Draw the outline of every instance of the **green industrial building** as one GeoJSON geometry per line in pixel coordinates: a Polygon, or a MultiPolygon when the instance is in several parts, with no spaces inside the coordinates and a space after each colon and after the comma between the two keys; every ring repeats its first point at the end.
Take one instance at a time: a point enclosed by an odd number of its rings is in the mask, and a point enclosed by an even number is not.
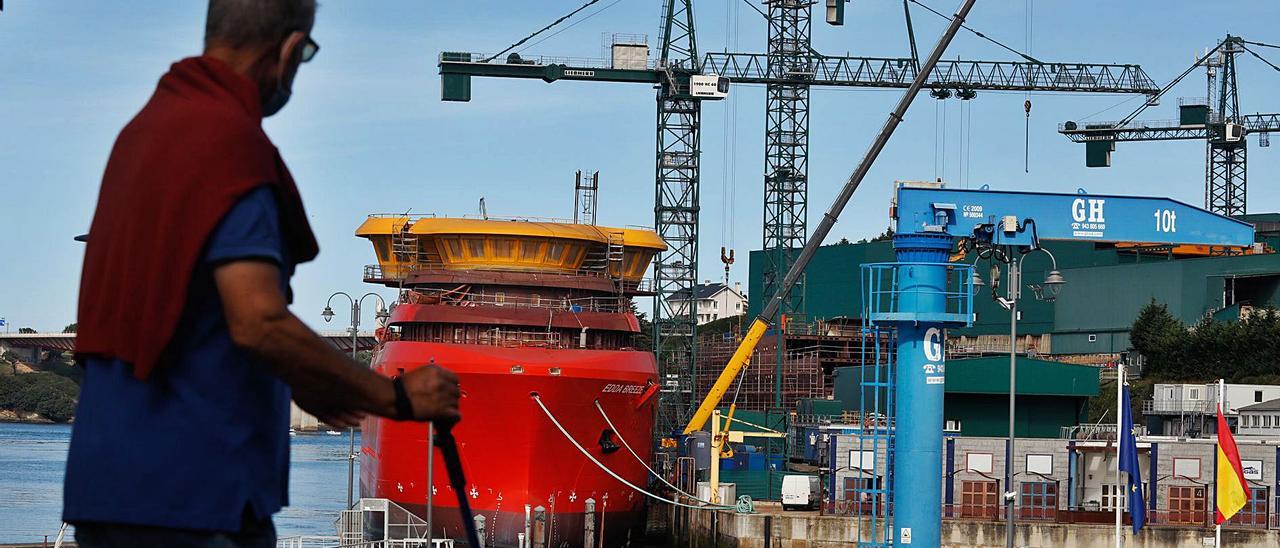
{"type": "MultiPolygon", "coordinates": [[[[1054,302],[1037,301],[1027,289],[1018,305],[1022,314],[1018,324],[1019,335],[1046,336],[1034,353],[1053,355],[1114,354],[1129,350],[1128,330],[1141,308],[1153,300],[1168,305],[1170,312],[1189,325],[1208,315],[1223,316],[1239,306],[1280,305],[1280,254],[1188,257],[1163,248],[1125,248],[1087,242],[1045,241],[1067,282],[1054,302]]],[[[828,245],[819,248],[807,269],[803,288],[806,320],[862,317],[861,264],[894,261],[891,241],[880,241],[828,245]]],[[[1004,337],[998,341],[1007,349],[1010,313],[994,302],[988,289],[974,298],[975,323],[971,328],[949,330],[950,337],[1004,337]]],[[[754,317],[766,296],[763,290],[764,250],[750,253],[749,314],[754,317]]],[[[1244,217],[1259,226],[1259,241],[1280,249],[1280,213],[1244,217]]],[[[1047,254],[1028,254],[1023,272],[1026,284],[1040,283],[1051,268],[1047,254]]],[[[984,278],[989,276],[985,263],[978,271],[984,278]]]]}
{"type": "MultiPolygon", "coordinates": [[[[1015,432],[1018,437],[1037,438],[1058,438],[1062,429],[1087,422],[1089,398],[1098,395],[1100,370],[1096,367],[1017,357],[1017,400],[1015,432]]],[[[947,434],[966,436],[1002,437],[1008,434],[1008,396],[1009,360],[1007,355],[948,360],[944,392],[944,423],[947,434]]],[[[862,371],[860,367],[836,368],[834,379],[834,396],[848,411],[858,412],[860,398],[872,396],[870,392],[861,390],[862,371]]]]}

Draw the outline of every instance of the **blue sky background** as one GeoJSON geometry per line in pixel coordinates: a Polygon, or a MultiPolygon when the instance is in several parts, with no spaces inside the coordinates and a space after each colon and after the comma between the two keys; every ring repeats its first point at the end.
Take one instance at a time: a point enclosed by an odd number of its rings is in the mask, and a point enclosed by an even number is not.
{"type": "MultiPolygon", "coordinates": [[[[294,280],[296,313],[318,328],[325,297],[335,290],[364,291],[359,269],[374,259],[367,243],[352,234],[367,213],[408,210],[456,215],[474,213],[482,196],[491,214],[571,217],[574,170],[601,170],[600,222],[608,225],[653,225],[654,91],[643,85],[474,80],[471,103],[442,103],[435,61],[440,50],[495,52],[579,5],[581,1],[373,1],[323,0],[314,35],[323,48],[314,62],[302,68],[291,104],[265,124],[299,182],[323,251],[317,261],[301,267],[294,280]]],[[[102,171],[116,133],[144,103],[170,62],[200,52],[205,5],[202,0],[97,2],[52,0],[9,0],[0,16],[0,314],[12,325],[54,331],[73,321],[83,248],[70,239],[89,226],[102,171]]],[[[1032,97],[1030,174],[1023,172],[1023,94],[982,93],[968,104],[919,98],[831,235],[859,239],[885,229],[891,181],[945,178],[953,183],[1012,189],[1165,195],[1198,205],[1203,203],[1204,144],[1192,142],[1119,144],[1110,169],[1085,169],[1083,148],[1056,134],[1058,122],[1120,119],[1140,102],[1129,96],[1041,94],[1032,97]],[[962,107],[973,121],[963,136],[960,123],[962,107]],[[968,166],[961,170],[962,145],[968,149],[968,166]],[[945,150],[939,137],[945,109],[945,150]]],[[[1279,43],[1280,2],[1072,1],[1035,1],[1029,29],[1026,0],[984,0],[971,13],[970,26],[1046,61],[1140,63],[1157,82],[1167,82],[1228,32],[1258,41],[1279,43]]],[[[745,282],[745,254],[761,243],[764,88],[735,85],[731,101],[704,105],[701,277],[720,278],[719,246],[732,244],[740,257],[732,277],[745,282]],[[724,120],[735,111],[732,136],[724,120]]],[[[867,147],[901,92],[814,88],[811,113],[810,226],[815,223],[867,147]]],[[[656,44],[660,0],[604,0],[568,22],[574,25],[522,53],[601,58],[603,33],[645,33],[656,44]]],[[[819,52],[898,57],[908,53],[900,1],[852,2],[845,27],[829,27],[815,11],[814,46],[819,52]]],[[[696,12],[700,50],[765,51],[765,21],[741,0],[698,0],[696,12]]],[[[1246,54],[1239,57],[1242,109],[1276,113],[1279,74],[1246,54]]],[[[1262,149],[1251,141],[1249,212],[1280,211],[1274,181],[1280,150],[1262,149]]],[[[947,53],[950,58],[1005,60],[1013,55],[963,32],[947,53]]],[[[1176,97],[1205,95],[1204,75],[1199,70],[1143,118],[1176,119],[1176,97]]],[[[913,7],[917,40],[923,51],[930,49],[945,21],[913,7]]],[[[934,9],[950,14],[957,1],[927,0],[934,9]]],[[[1260,50],[1279,65],[1280,50],[1260,50]]]]}

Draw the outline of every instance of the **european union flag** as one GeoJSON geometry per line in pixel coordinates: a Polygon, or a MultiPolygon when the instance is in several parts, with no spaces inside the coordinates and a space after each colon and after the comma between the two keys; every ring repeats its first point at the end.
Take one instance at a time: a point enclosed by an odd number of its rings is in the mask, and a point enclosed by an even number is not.
{"type": "Polygon", "coordinates": [[[1126,383],[1122,389],[1122,401],[1120,402],[1122,418],[1122,431],[1118,433],[1119,443],[1119,470],[1128,474],[1128,500],[1133,530],[1136,535],[1145,524],[1145,504],[1142,486],[1141,475],[1132,418],[1129,389],[1126,383]]]}

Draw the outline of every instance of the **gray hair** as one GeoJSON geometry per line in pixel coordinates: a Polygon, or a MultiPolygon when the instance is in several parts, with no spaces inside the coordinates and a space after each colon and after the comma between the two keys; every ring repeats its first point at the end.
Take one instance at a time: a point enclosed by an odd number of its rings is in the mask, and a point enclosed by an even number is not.
{"type": "Polygon", "coordinates": [[[209,0],[205,36],[205,47],[217,43],[235,47],[268,44],[280,39],[292,31],[309,31],[314,23],[317,6],[316,0],[209,0]]]}

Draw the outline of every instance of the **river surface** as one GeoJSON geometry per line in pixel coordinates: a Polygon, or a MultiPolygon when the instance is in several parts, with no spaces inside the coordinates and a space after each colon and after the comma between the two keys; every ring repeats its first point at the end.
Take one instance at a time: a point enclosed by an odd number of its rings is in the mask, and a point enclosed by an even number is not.
{"type": "MultiPolygon", "coordinates": [[[[69,425],[51,425],[0,423],[0,543],[39,542],[47,534],[52,541],[60,526],[62,484],[71,429],[69,425]]],[[[346,493],[348,439],[344,432],[341,436],[322,434],[300,434],[291,438],[290,506],[278,513],[274,519],[279,536],[310,534],[334,535],[333,522],[345,505],[346,493]]]]}

